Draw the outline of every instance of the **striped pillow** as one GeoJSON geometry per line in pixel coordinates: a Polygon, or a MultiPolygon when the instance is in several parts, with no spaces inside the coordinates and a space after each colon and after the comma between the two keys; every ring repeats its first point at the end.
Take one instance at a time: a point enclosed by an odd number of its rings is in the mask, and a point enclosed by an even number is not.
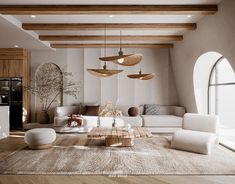
{"type": "Polygon", "coordinates": [[[147,115],[159,115],[160,114],[159,110],[160,112],[160,106],[156,104],[145,104],[144,107],[144,114],[147,115]]]}

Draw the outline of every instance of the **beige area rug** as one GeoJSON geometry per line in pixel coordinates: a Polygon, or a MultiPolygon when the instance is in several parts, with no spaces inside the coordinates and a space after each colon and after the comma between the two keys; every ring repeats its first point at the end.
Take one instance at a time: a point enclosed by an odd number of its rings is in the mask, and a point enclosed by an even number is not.
{"type": "Polygon", "coordinates": [[[143,139],[135,139],[134,146],[128,148],[106,147],[104,146],[104,141],[98,140],[87,141],[86,135],[77,135],[71,134],[69,135],[58,135],[53,148],[45,150],[31,150],[26,148],[16,151],[7,157],[4,161],[0,162],[0,174],[64,174],[68,175],[72,174],[79,175],[95,175],[99,174],[106,175],[139,175],[162,174],[188,174],[192,175],[197,174],[235,174],[235,153],[221,146],[217,145],[210,156],[176,150],[170,149],[169,137],[159,136],[154,136],[153,138],[143,139]]]}

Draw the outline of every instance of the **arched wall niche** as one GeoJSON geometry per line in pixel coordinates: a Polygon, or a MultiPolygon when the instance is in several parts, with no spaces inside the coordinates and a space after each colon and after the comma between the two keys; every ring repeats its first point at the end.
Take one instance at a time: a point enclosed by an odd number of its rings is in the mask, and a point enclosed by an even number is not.
{"type": "MultiPolygon", "coordinates": [[[[38,66],[35,72],[34,78],[35,82],[35,85],[42,80],[46,79],[47,78],[57,78],[61,80],[63,83],[63,73],[59,66],[56,64],[51,62],[49,63],[45,63],[38,66]]],[[[62,106],[63,104],[63,89],[61,89],[61,91],[58,97],[57,98],[57,102],[56,106],[62,106]]],[[[35,95],[35,102],[36,102],[35,106],[37,110],[36,109],[36,113],[40,112],[41,110],[41,106],[38,98],[35,95]]],[[[53,105],[52,105],[48,113],[50,114],[50,117],[53,117],[54,108],[53,105]]]]}

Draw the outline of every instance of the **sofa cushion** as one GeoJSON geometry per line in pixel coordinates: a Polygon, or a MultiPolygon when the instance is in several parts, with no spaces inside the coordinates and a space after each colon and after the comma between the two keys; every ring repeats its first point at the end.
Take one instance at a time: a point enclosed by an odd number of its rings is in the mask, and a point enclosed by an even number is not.
{"type": "Polygon", "coordinates": [[[185,113],[185,108],[180,106],[163,105],[160,105],[159,114],[164,115],[173,115],[183,117],[183,116],[185,113]]]}
{"type": "MultiPolygon", "coordinates": [[[[87,127],[97,127],[98,117],[96,116],[83,116],[84,120],[84,126],[87,127]]],[[[103,127],[112,127],[113,119],[112,117],[99,117],[100,119],[100,126],[103,127]]],[[[116,117],[116,123],[117,127],[123,127],[125,125],[123,120],[118,117],[117,119],[116,117]]]]}
{"type": "Polygon", "coordinates": [[[96,102],[87,102],[85,103],[80,103],[81,109],[81,110],[80,114],[84,115],[86,111],[86,106],[98,106],[100,105],[96,102]]]}
{"type": "Polygon", "coordinates": [[[118,110],[119,108],[122,112],[122,115],[125,116],[129,116],[128,113],[128,109],[132,106],[128,105],[120,105],[122,106],[118,106],[118,110]]]}
{"type": "Polygon", "coordinates": [[[210,154],[212,146],[215,144],[216,136],[215,134],[211,133],[203,132],[188,130],[180,130],[175,132],[172,138],[171,147],[177,149],[182,150],[199,153],[206,154],[210,154]]]}
{"type": "Polygon", "coordinates": [[[132,126],[142,126],[143,125],[142,122],[143,122],[141,116],[129,117],[131,116],[119,116],[121,117],[117,117],[123,120],[125,124],[125,125],[130,124],[132,126]]]}
{"type": "Polygon", "coordinates": [[[132,107],[128,109],[128,113],[130,117],[131,116],[134,117],[139,115],[139,109],[136,107],[132,107]]]}
{"type": "Polygon", "coordinates": [[[156,104],[145,104],[144,107],[144,114],[147,115],[158,115],[159,114],[160,106],[156,104]]]}
{"type": "Polygon", "coordinates": [[[98,116],[99,112],[99,107],[101,106],[97,105],[99,106],[92,106],[86,105],[85,107],[85,111],[84,115],[91,116],[98,116]]]}
{"type": "Polygon", "coordinates": [[[172,115],[142,115],[143,121],[143,126],[152,127],[165,127],[163,126],[168,127],[169,125],[169,127],[173,126],[174,127],[182,127],[182,117],[180,117],[172,115]]]}

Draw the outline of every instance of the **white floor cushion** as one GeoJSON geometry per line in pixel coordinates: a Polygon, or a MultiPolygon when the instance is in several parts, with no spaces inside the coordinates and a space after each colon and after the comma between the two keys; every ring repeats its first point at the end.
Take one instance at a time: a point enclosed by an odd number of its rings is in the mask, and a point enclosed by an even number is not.
{"type": "Polygon", "coordinates": [[[216,136],[215,134],[206,132],[201,132],[189,130],[180,130],[175,132],[172,138],[171,147],[177,149],[182,150],[199,153],[204,154],[210,154],[211,152],[212,146],[215,144],[216,136]]]}
{"type": "Polygon", "coordinates": [[[56,134],[54,129],[50,128],[36,128],[34,129],[28,130],[25,134],[25,135],[24,139],[26,144],[28,144],[29,147],[35,149],[40,149],[49,148],[53,142],[54,142],[56,138],[56,134]]]}

